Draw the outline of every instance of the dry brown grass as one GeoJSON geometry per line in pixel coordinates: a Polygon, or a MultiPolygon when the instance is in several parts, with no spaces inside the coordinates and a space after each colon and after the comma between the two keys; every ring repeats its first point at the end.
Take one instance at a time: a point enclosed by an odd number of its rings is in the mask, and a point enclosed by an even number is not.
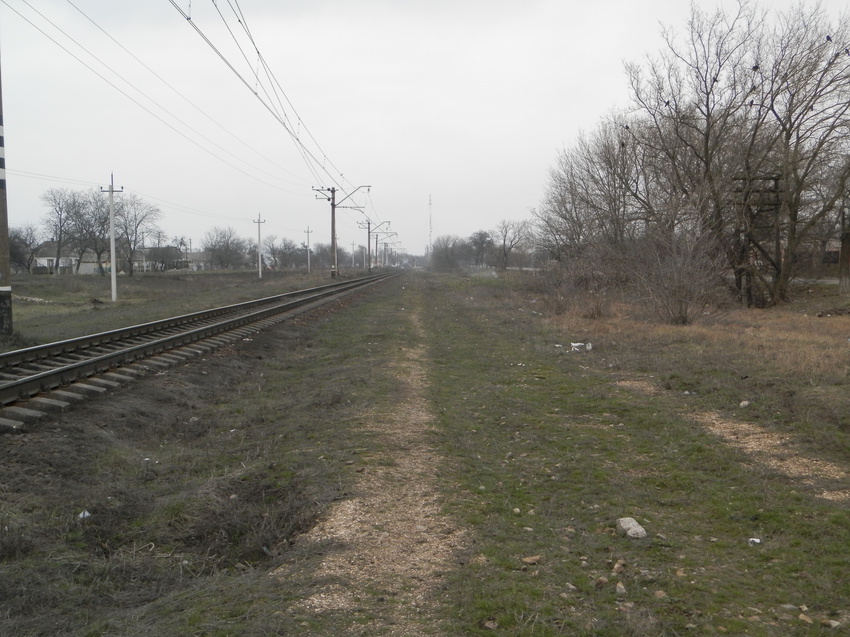
{"type": "Polygon", "coordinates": [[[559,331],[576,336],[569,340],[590,340],[601,356],[600,364],[619,375],[617,386],[643,396],[665,397],[722,442],[747,454],[752,462],[782,474],[816,491],[820,497],[836,501],[848,500],[846,464],[850,446],[850,316],[845,307],[850,301],[837,296],[834,288],[815,294],[804,292],[802,300],[783,307],[758,310],[735,308],[687,327],[636,321],[629,316],[629,306],[621,305],[614,316],[592,322],[578,314],[557,316],[551,319],[559,331]]]}
{"type": "Polygon", "coordinates": [[[828,311],[821,311],[821,316],[796,310],[792,307],[763,310],[734,309],[700,323],[687,326],[677,326],[648,322],[638,322],[628,316],[627,307],[620,304],[609,317],[599,320],[589,320],[576,313],[552,317],[552,321],[561,331],[595,338],[597,342],[635,351],[659,350],[672,343],[687,343],[699,354],[711,349],[717,359],[724,360],[730,364],[753,361],[773,369],[776,373],[805,379],[813,383],[828,379],[846,379],[850,373],[850,314],[829,315],[828,311]]]}

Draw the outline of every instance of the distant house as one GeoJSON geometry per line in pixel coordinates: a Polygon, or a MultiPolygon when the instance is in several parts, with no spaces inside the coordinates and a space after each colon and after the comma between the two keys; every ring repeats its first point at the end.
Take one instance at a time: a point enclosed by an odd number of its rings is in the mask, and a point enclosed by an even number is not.
{"type": "MultiPolygon", "coordinates": [[[[211,270],[208,253],[204,251],[184,252],[172,246],[158,248],[143,248],[136,252],[133,264],[134,272],[149,272],[179,270],[211,270]]],[[[58,266],[59,274],[73,274],[90,275],[107,274],[111,272],[110,254],[108,252],[102,256],[102,260],[99,264],[96,255],[92,250],[86,250],[81,257],[69,248],[63,247],[60,254],[58,266]]],[[[33,269],[33,274],[57,274],[56,241],[47,241],[40,246],[36,254],[33,269]]],[[[119,258],[117,272],[120,273],[126,270],[126,261],[119,258]]]]}
{"type": "MultiPolygon", "coordinates": [[[[102,274],[109,271],[109,256],[107,253],[103,262],[98,263],[96,255],[92,250],[86,250],[81,258],[69,248],[63,247],[60,254],[58,266],[60,274],[102,274]]],[[[47,241],[42,244],[36,254],[33,270],[33,274],[56,274],[56,241],[47,241]]]]}
{"type": "Polygon", "coordinates": [[[211,269],[209,254],[207,251],[200,250],[188,253],[189,261],[189,269],[195,271],[211,269]]]}
{"type": "Polygon", "coordinates": [[[166,246],[164,247],[144,248],[138,251],[134,263],[134,271],[145,272],[181,270],[189,270],[193,271],[209,269],[207,253],[202,251],[186,252],[180,250],[174,246],[166,246]]]}
{"type": "Polygon", "coordinates": [[[64,274],[73,273],[76,269],[76,265],[77,259],[71,255],[70,250],[63,247],[60,253],[59,259],[57,264],[56,245],[56,241],[46,241],[41,245],[36,253],[33,273],[40,274],[56,274],[58,269],[58,274],[64,274]]]}

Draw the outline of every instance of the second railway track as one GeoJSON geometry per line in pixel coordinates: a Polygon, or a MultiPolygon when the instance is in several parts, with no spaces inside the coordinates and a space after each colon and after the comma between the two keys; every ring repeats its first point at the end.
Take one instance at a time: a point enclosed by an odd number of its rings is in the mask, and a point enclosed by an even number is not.
{"type": "Polygon", "coordinates": [[[379,282],[389,275],[377,275],[339,282],[115,330],[0,354],[0,430],[8,432],[20,431],[25,423],[40,418],[46,411],[64,409],[87,394],[103,392],[142,373],[145,367],[168,366],[218,347],[303,311],[328,303],[353,291],[379,282]]]}

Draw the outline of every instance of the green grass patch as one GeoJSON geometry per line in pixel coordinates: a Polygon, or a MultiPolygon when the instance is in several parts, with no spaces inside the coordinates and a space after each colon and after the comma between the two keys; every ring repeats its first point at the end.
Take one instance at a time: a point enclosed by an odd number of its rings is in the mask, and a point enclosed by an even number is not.
{"type": "MultiPolygon", "coordinates": [[[[845,510],[799,492],[792,480],[751,462],[743,453],[726,447],[687,418],[678,398],[690,389],[699,408],[723,406],[728,397],[705,390],[713,382],[710,370],[667,377],[671,393],[648,396],[615,387],[610,371],[599,361],[606,351],[575,355],[555,346],[569,341],[550,327],[519,288],[512,293],[507,282],[457,278],[446,284],[420,283],[432,361],[432,399],[439,415],[446,453],[447,511],[468,525],[475,535],[462,568],[451,575],[449,634],[491,634],[495,624],[500,635],[673,635],[687,632],[765,635],[809,633],[808,623],[798,618],[804,606],[812,616],[837,616],[847,610],[846,546],[850,539],[845,510]],[[615,533],[615,522],[619,517],[634,517],[649,530],[649,538],[632,541],[615,533]],[[625,586],[625,594],[617,594],[617,582],[625,586]]],[[[682,343],[676,356],[699,357],[703,346],[682,343]]],[[[657,361],[647,359],[635,367],[657,373],[657,361]]]]}

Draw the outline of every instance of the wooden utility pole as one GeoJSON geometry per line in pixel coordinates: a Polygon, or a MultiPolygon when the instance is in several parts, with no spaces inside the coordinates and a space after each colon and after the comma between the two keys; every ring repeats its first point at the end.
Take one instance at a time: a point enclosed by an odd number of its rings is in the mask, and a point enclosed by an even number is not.
{"type": "Polygon", "coordinates": [[[9,234],[7,200],[5,165],[5,154],[3,120],[2,99],[2,83],[0,80],[0,336],[11,336],[13,332],[12,313],[12,299],[11,272],[9,248],[9,234]]]}

